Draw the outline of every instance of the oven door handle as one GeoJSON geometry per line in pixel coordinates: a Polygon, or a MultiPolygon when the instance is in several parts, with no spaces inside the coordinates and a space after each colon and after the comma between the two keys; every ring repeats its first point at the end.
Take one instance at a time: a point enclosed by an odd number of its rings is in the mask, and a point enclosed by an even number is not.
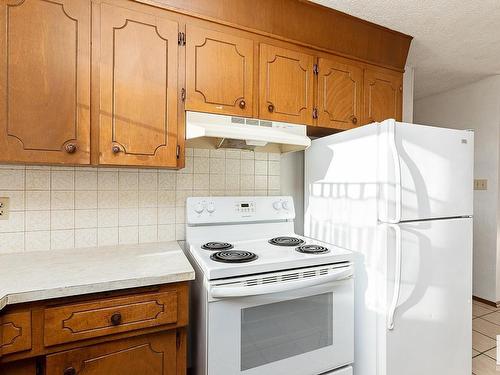
{"type": "Polygon", "coordinates": [[[346,279],[353,277],[353,270],[352,265],[335,270],[327,275],[300,279],[301,280],[279,283],[271,283],[252,286],[220,286],[212,287],[210,293],[213,298],[230,298],[254,296],[268,294],[284,292],[296,290],[346,279]]]}

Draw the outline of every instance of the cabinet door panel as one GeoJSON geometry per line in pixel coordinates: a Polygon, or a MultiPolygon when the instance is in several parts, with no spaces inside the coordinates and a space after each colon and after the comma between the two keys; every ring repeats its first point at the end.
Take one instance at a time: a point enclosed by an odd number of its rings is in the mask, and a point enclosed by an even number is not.
{"type": "Polygon", "coordinates": [[[253,41],[228,34],[188,25],[186,33],[187,37],[186,64],[186,88],[187,92],[186,109],[196,111],[202,111],[232,115],[252,116],[253,76],[253,41]]]}
{"type": "Polygon", "coordinates": [[[313,121],[313,76],[314,56],[268,45],[260,44],[260,70],[259,113],[259,117],[270,120],[312,125],[313,121]]]}
{"type": "Polygon", "coordinates": [[[361,112],[363,75],[362,68],[331,59],[319,58],[318,91],[318,126],[330,127],[338,129],[349,129],[358,125],[361,121],[361,112]]]}
{"type": "Polygon", "coordinates": [[[82,0],[32,0],[28,1],[8,0],[2,2],[0,13],[0,28],[7,31],[0,38],[0,146],[3,151],[0,158],[5,161],[21,162],[72,163],[90,163],[90,2],[82,0]]]}
{"type": "Polygon", "coordinates": [[[402,115],[402,74],[396,74],[386,73],[374,70],[366,69],[364,73],[364,111],[365,123],[378,122],[391,118],[401,121],[402,115]]]}
{"type": "Polygon", "coordinates": [[[59,353],[46,356],[46,375],[62,375],[67,369],[72,368],[80,375],[138,375],[174,375],[176,371],[176,333],[174,329],[174,331],[153,335],[144,336],[101,344],[59,353]]]}
{"type": "Polygon", "coordinates": [[[178,44],[178,23],[154,15],[103,4],[101,8],[100,105],[100,163],[105,164],[158,166],[176,167],[176,158],[177,136],[178,44]]]}

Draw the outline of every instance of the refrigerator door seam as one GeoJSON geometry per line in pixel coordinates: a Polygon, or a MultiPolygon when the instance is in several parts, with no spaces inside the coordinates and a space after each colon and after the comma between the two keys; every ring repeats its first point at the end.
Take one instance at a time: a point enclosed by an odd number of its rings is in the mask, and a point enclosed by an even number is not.
{"type": "Polygon", "coordinates": [[[389,224],[390,228],[394,229],[396,235],[396,239],[395,268],[395,275],[394,288],[392,300],[391,304],[389,308],[387,326],[388,330],[393,330],[395,325],[395,314],[397,306],[399,299],[401,284],[402,253],[402,249],[401,228],[397,225],[393,224],[389,224]]]}

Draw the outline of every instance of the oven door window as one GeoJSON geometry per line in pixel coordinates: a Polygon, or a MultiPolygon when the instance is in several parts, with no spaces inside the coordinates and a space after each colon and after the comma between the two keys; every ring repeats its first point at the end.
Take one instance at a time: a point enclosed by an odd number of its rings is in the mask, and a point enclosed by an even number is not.
{"type": "Polygon", "coordinates": [[[241,309],[241,372],[246,370],[333,345],[333,293],[325,293],[312,296],[241,309]]]}

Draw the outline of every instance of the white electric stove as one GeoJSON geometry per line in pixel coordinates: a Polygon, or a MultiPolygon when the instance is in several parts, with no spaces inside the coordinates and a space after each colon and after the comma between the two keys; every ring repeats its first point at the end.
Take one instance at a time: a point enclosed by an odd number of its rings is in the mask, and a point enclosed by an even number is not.
{"type": "Polygon", "coordinates": [[[323,374],[352,375],[353,349],[353,315],[354,307],[352,254],[347,250],[295,234],[293,230],[295,213],[292,197],[197,197],[186,199],[186,253],[196,271],[196,279],[192,288],[191,318],[192,365],[195,375],[316,375],[323,374]]]}

